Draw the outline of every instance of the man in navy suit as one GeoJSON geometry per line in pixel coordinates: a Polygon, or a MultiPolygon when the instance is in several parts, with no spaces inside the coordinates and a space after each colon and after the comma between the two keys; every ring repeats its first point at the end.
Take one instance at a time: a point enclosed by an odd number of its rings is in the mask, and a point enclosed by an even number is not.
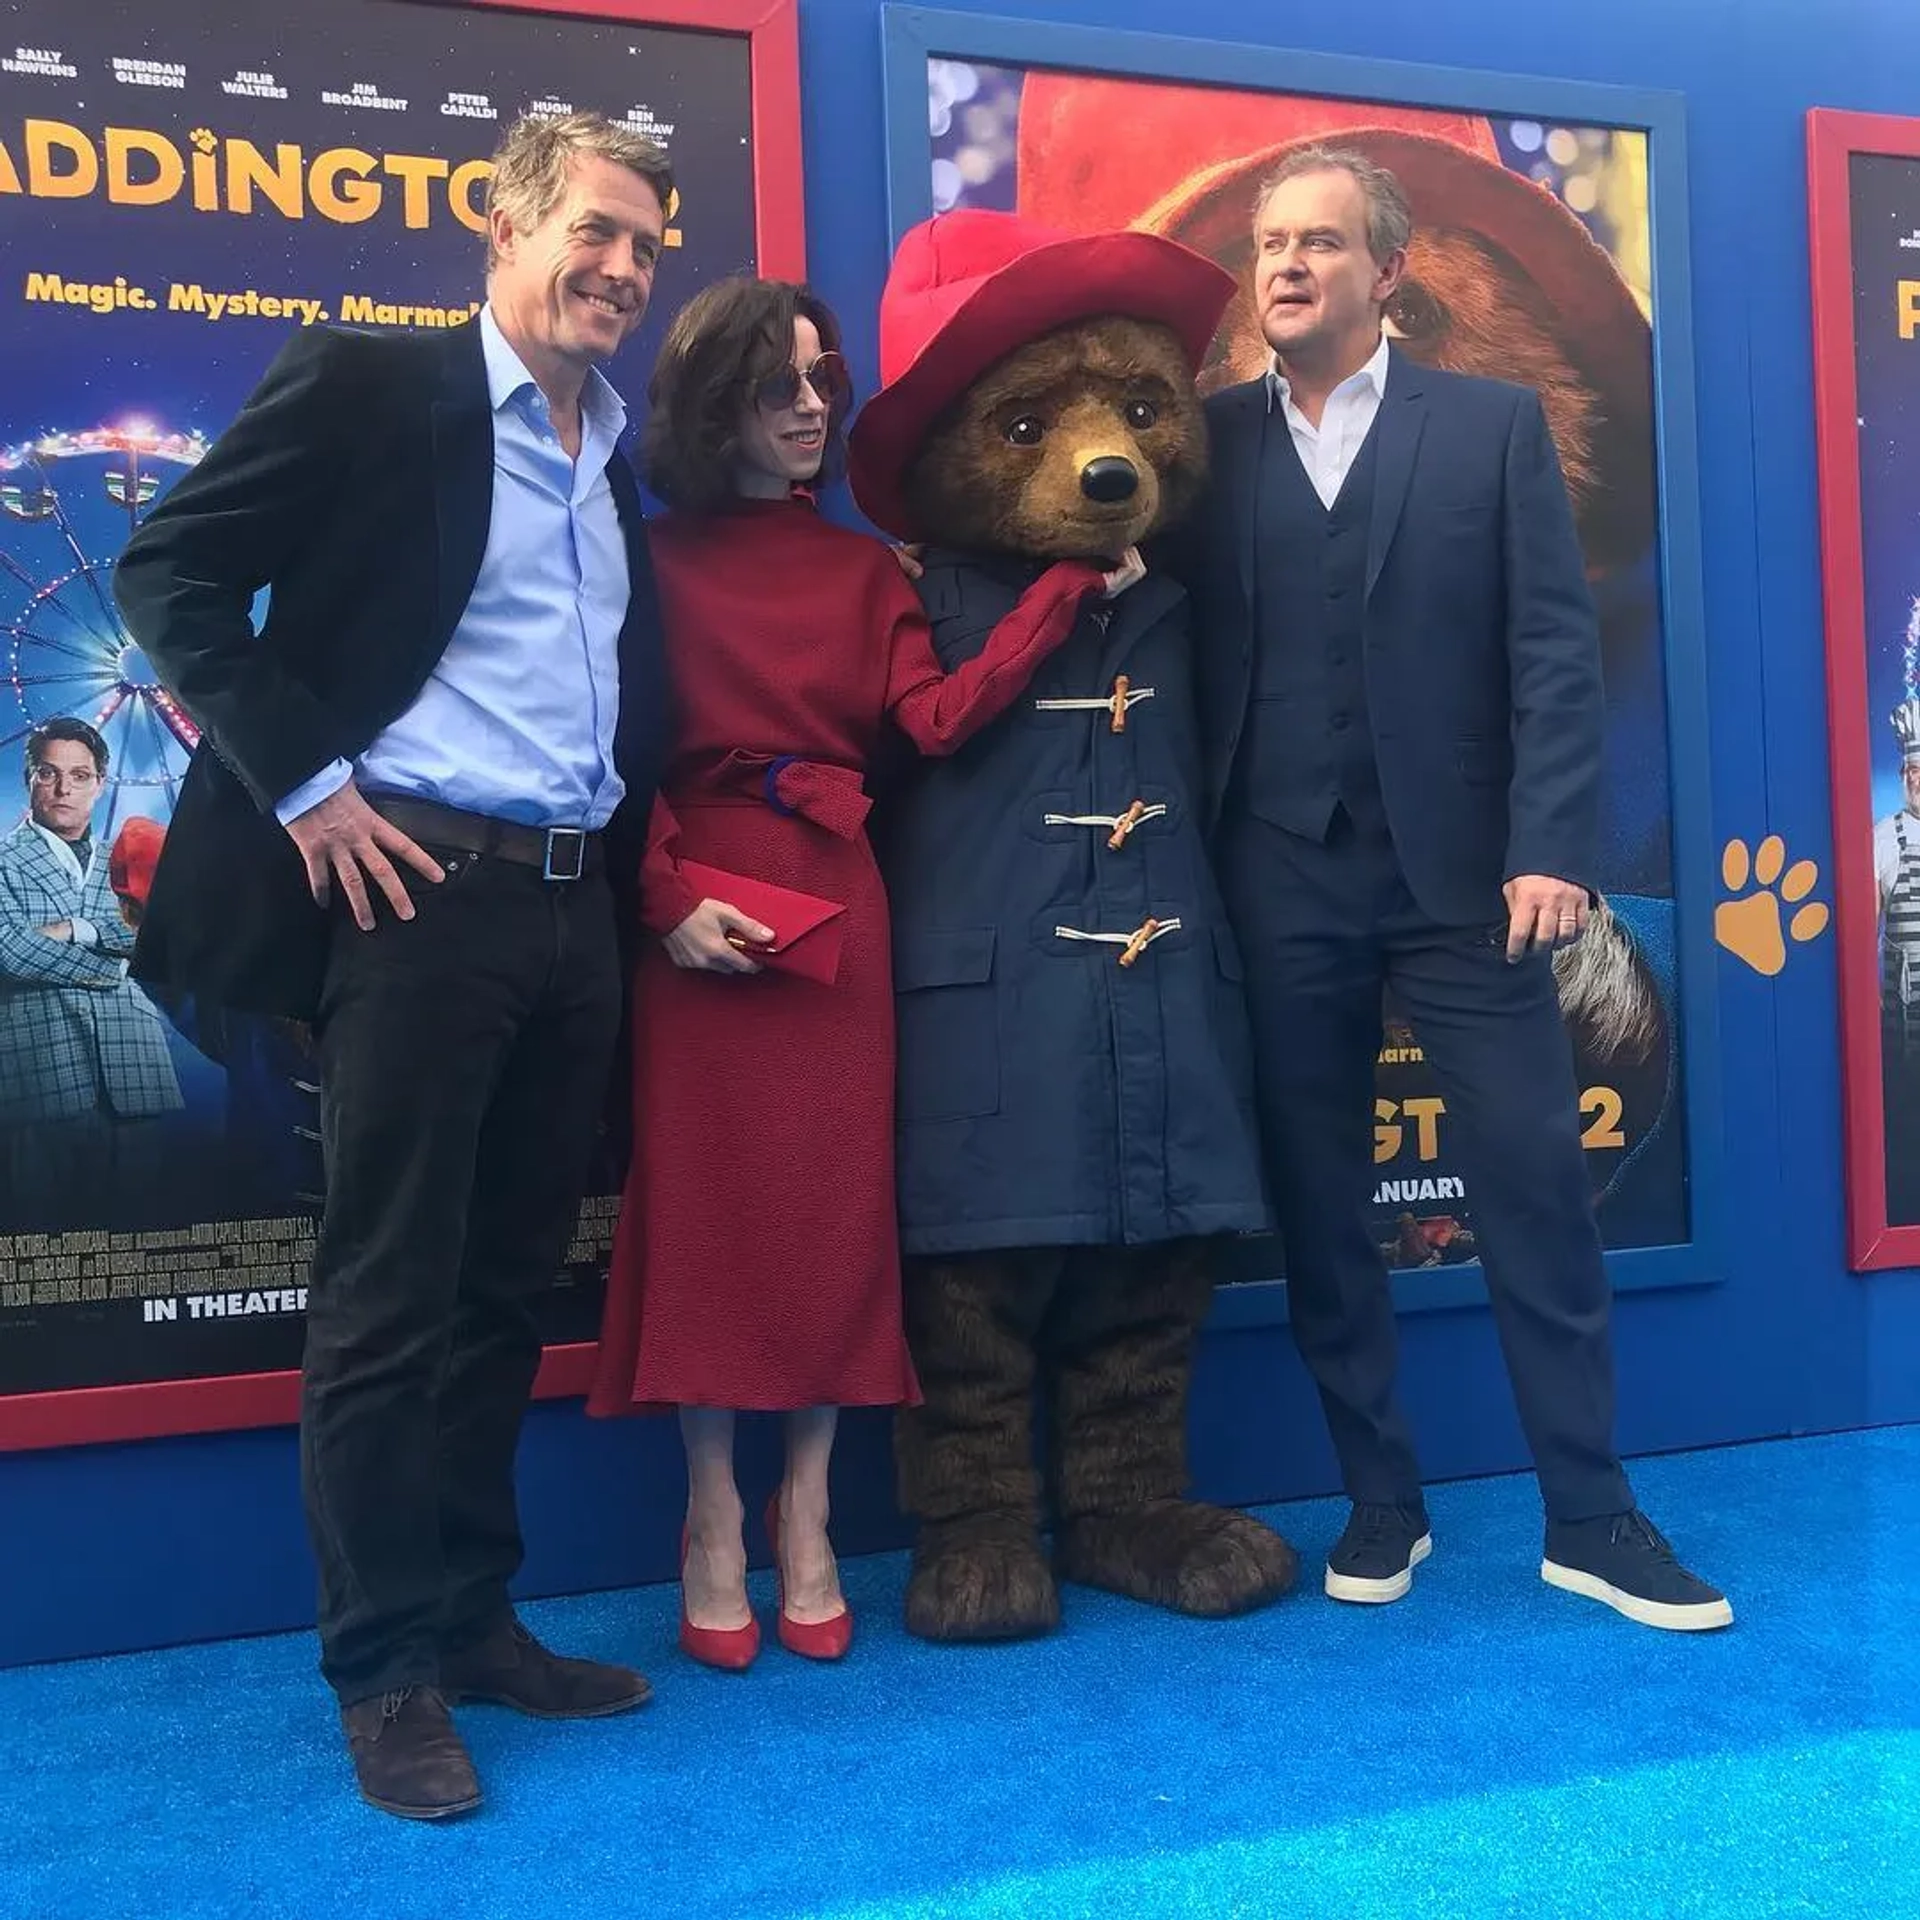
{"type": "Polygon", "coordinates": [[[1382,327],[1404,267],[1412,220],[1394,176],[1357,152],[1298,150],[1263,186],[1255,216],[1255,303],[1275,364],[1267,376],[1209,399],[1215,496],[1178,563],[1201,604],[1201,693],[1212,767],[1221,877],[1245,957],[1267,1158],[1285,1245],[1293,1327],[1320,1391],[1354,1512],[1327,1565],[1326,1591],[1351,1602],[1398,1600],[1432,1547],[1412,1439],[1395,1395],[1396,1335],[1388,1275],[1368,1227],[1373,1081],[1385,989],[1404,1007],[1442,1084],[1500,1336],[1547,1509],[1543,1578],[1655,1627],[1690,1629],[1729,1624],[1728,1602],[1685,1569],[1635,1503],[1614,1447],[1609,1291],[1580,1143],[1570,1045],[1556,999],[1551,952],[1579,938],[1593,904],[1604,732],[1598,637],[1569,503],[1539,397],[1526,388],[1427,369],[1393,348],[1382,327]]]}

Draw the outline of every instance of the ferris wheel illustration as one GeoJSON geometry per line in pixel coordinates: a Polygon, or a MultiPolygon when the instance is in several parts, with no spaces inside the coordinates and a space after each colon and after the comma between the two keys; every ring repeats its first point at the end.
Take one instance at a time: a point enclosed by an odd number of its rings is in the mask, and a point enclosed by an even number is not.
{"type": "MultiPolygon", "coordinates": [[[[120,821],[135,814],[168,821],[199,732],[162,687],[120,618],[111,593],[111,570],[132,531],[171,479],[200,460],[208,445],[199,434],[164,431],[146,421],[72,432],[54,431],[0,450],[0,640],[10,712],[0,710],[0,752],[15,747],[36,727],[57,716],[89,721],[104,737],[112,757],[96,831],[109,838],[120,821]]],[[[5,791],[6,769],[0,764],[0,791],[5,791]]]]}

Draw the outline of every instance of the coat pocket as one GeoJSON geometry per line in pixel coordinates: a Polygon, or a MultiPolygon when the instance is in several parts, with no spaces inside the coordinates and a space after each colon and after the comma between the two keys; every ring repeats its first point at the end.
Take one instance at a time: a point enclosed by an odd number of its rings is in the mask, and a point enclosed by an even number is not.
{"type": "Polygon", "coordinates": [[[1252,1033],[1247,1003],[1245,970],[1241,950],[1231,926],[1223,920],[1214,925],[1212,936],[1215,970],[1211,985],[1214,1047],[1249,1138],[1257,1137],[1252,1033]]]}
{"type": "Polygon", "coordinates": [[[1243,985],[1245,978],[1244,966],[1237,940],[1230,926],[1220,921],[1213,927],[1213,940],[1216,963],[1221,976],[1236,987],[1243,985]]]}
{"type": "Polygon", "coordinates": [[[1456,743],[1456,763],[1465,783],[1477,786],[1504,786],[1510,783],[1513,773],[1513,756],[1510,744],[1504,741],[1482,740],[1464,740],[1456,743]]]}
{"type": "Polygon", "coordinates": [[[1000,1055],[994,975],[995,929],[895,930],[893,964],[898,1030],[898,1118],[903,1122],[930,1122],[996,1114],[1000,1104],[1000,1055]]]}

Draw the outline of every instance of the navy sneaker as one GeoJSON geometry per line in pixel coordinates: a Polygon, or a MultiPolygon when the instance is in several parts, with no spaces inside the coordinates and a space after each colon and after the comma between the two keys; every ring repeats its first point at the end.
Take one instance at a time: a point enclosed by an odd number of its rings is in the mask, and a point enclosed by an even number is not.
{"type": "Polygon", "coordinates": [[[1328,1557],[1324,1590],[1333,1599],[1362,1604],[1395,1602],[1411,1589],[1413,1568],[1429,1556],[1433,1547],[1426,1514],[1421,1504],[1408,1506],[1356,1503],[1346,1528],[1328,1557]]]}
{"type": "Polygon", "coordinates": [[[1701,1631],[1729,1626],[1734,1616],[1724,1595],[1681,1566],[1668,1542],[1642,1513],[1635,1510],[1578,1523],[1548,1523],[1541,1577],[1551,1586],[1600,1601],[1640,1624],[1673,1631],[1701,1631]]]}

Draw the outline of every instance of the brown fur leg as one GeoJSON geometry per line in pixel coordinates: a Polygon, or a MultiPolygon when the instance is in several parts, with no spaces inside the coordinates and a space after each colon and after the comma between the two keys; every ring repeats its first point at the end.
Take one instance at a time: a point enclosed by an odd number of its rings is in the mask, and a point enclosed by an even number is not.
{"type": "Polygon", "coordinates": [[[1211,1296],[1211,1249],[1203,1241],[1134,1250],[1087,1250],[1077,1261],[1042,1340],[1052,1401],[1052,1475],[1057,1516],[1056,1568],[1061,1577],[1197,1616],[1223,1616],[1250,1610],[1289,1590],[1298,1574],[1297,1557],[1285,1539],[1244,1513],[1188,1500],[1185,1421],[1196,1336],[1211,1296]]]}
{"type": "Polygon", "coordinates": [[[940,1642],[1023,1638],[1048,1632],[1059,1622],[1058,1590],[1040,1540],[1039,1480],[1033,1462],[1034,1333],[1059,1269],[1058,1256],[1008,1254],[907,1262],[905,1278],[906,1329],[925,1404],[901,1410],[895,1422],[895,1446],[900,1502],[920,1522],[906,1598],[906,1626],[915,1635],[940,1642]]]}

